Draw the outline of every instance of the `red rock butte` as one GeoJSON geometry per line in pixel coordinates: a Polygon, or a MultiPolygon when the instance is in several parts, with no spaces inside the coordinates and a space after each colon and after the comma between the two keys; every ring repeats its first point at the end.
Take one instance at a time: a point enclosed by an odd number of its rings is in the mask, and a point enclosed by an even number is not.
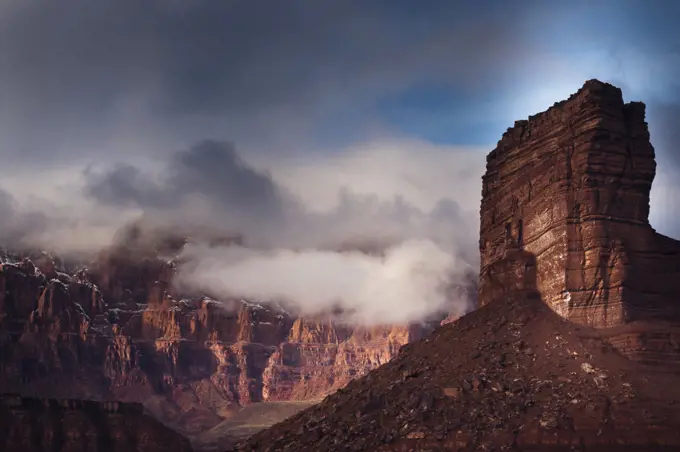
{"type": "Polygon", "coordinates": [[[491,451],[680,451],[680,330],[674,303],[678,292],[680,244],[655,232],[648,222],[650,189],[656,168],[642,103],[624,104],[619,88],[593,80],[566,101],[509,129],[489,156],[481,206],[481,271],[479,291],[480,308],[403,347],[395,358],[325,398],[323,402],[247,439],[236,450],[410,451],[414,450],[491,451]]]}
{"type": "Polygon", "coordinates": [[[613,85],[590,79],[578,92],[544,112],[516,122],[504,135],[487,158],[487,168],[483,180],[480,234],[481,267],[480,271],[479,302],[483,305],[515,288],[538,290],[543,300],[556,312],[574,322],[603,328],[656,319],[677,321],[680,290],[680,242],[657,233],[649,223],[650,192],[656,169],[655,154],[645,118],[645,105],[640,102],[624,103],[621,90],[613,85]]]}

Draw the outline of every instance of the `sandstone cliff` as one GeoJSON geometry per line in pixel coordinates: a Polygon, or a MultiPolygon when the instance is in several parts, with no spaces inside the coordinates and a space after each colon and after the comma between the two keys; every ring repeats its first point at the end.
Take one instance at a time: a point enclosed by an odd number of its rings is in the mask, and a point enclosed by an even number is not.
{"type": "Polygon", "coordinates": [[[509,270],[502,268],[502,260],[509,248],[517,247],[535,254],[537,261],[536,280],[543,299],[559,314],[576,322],[601,327],[614,326],[641,319],[677,319],[680,306],[675,302],[680,294],[680,242],[657,234],[649,224],[649,195],[656,168],[655,156],[645,119],[645,105],[639,102],[624,103],[621,91],[612,85],[592,80],[567,100],[510,128],[487,158],[487,171],[483,178],[480,242],[481,259],[480,304],[487,303],[508,284],[509,270]]]}
{"type": "Polygon", "coordinates": [[[192,450],[188,440],[160,423],[152,417],[144,413],[141,405],[115,402],[95,402],[76,400],[36,399],[24,398],[14,395],[5,395],[0,398],[0,443],[5,451],[40,452],[73,452],[80,451],[105,452],[122,451],[157,452],[188,452],[192,450]]]}
{"type": "Polygon", "coordinates": [[[370,329],[337,324],[330,318],[295,318],[278,305],[241,300],[216,301],[206,297],[186,298],[170,289],[175,264],[158,258],[156,251],[134,246],[121,246],[103,253],[95,263],[70,275],[59,270],[63,266],[44,253],[17,263],[0,263],[0,391],[15,392],[30,396],[139,402],[162,421],[186,434],[193,434],[215,426],[249,404],[258,402],[314,400],[396,357],[401,346],[430,332],[436,324],[374,327],[370,329]]]}

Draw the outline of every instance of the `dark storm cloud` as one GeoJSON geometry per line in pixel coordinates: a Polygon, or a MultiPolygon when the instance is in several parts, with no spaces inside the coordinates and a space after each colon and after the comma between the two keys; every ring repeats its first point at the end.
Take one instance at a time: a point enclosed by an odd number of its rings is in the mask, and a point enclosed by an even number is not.
{"type": "MultiPolygon", "coordinates": [[[[158,174],[130,165],[118,165],[102,172],[86,171],[85,194],[100,204],[124,211],[134,209],[141,211],[143,224],[151,231],[170,230],[194,236],[242,236],[249,246],[270,248],[283,247],[294,249],[307,247],[329,249],[360,247],[379,248],[414,239],[433,240],[448,249],[455,248],[459,253],[474,257],[473,229],[457,203],[449,198],[437,199],[429,212],[396,194],[393,198],[382,198],[374,194],[353,192],[351,187],[340,188],[335,207],[325,211],[313,211],[266,173],[256,170],[242,161],[232,144],[227,142],[203,141],[187,150],[169,155],[158,174]],[[459,226],[452,231],[451,225],[459,226]]],[[[309,183],[308,190],[315,190],[314,183],[309,183]]]]}
{"type": "Polygon", "coordinates": [[[69,0],[59,1],[31,0],[0,5],[0,127],[4,137],[3,152],[27,157],[65,155],[69,153],[97,153],[103,139],[116,143],[124,153],[127,141],[165,134],[184,140],[196,140],[198,135],[221,128],[240,142],[267,138],[281,122],[278,139],[293,141],[317,120],[333,121],[334,112],[345,109],[361,116],[378,98],[421,80],[438,79],[471,83],[507,62],[521,48],[510,25],[521,12],[500,2],[477,2],[474,7],[455,5],[451,2],[419,2],[416,9],[411,2],[364,1],[322,2],[307,0],[284,2],[249,0],[199,1],[69,0]],[[205,118],[220,118],[212,123],[205,118]]]}
{"type": "Polygon", "coordinates": [[[279,208],[282,202],[279,189],[268,175],[255,170],[242,161],[231,143],[217,142],[208,140],[201,142],[188,151],[175,154],[170,165],[169,185],[179,193],[185,190],[192,190],[215,197],[226,207],[235,207],[242,210],[253,206],[271,212],[279,208]]]}
{"type": "MultiPolygon", "coordinates": [[[[186,3],[161,1],[104,0],[97,2],[74,0],[59,2],[30,0],[6,5],[1,33],[4,66],[15,84],[37,89],[35,95],[45,101],[76,100],[104,107],[119,92],[141,82],[159,82],[169,98],[163,100],[176,109],[190,111],[214,108],[240,109],[244,106],[265,107],[289,102],[325,86],[323,80],[335,72],[339,80],[348,75],[354,80],[378,72],[386,74],[396,69],[395,76],[421,69],[411,66],[415,59],[425,64],[430,56],[460,57],[455,63],[462,72],[471,63],[480,62],[480,50],[492,50],[503,43],[499,40],[507,31],[502,26],[501,17],[516,8],[504,8],[496,13],[452,5],[447,2],[427,2],[415,9],[403,2],[343,2],[199,1],[186,3]]],[[[430,60],[428,66],[454,63],[430,60]]],[[[482,2],[497,6],[499,2],[482,2]]]]}
{"type": "Polygon", "coordinates": [[[195,145],[187,151],[174,153],[164,169],[160,180],[154,180],[153,176],[132,165],[119,165],[103,173],[86,173],[87,179],[86,193],[100,202],[114,206],[131,206],[151,210],[165,210],[177,208],[188,197],[199,195],[225,212],[235,215],[247,215],[273,220],[280,215],[284,202],[282,193],[269,176],[252,169],[241,160],[231,143],[206,140],[195,145]]]}
{"type": "MultiPolygon", "coordinates": [[[[480,113],[479,99],[527,98],[537,82],[545,83],[551,62],[542,63],[539,52],[570,54],[579,50],[638,46],[644,51],[661,48],[654,36],[662,36],[664,49],[672,49],[677,37],[670,3],[620,0],[558,2],[485,0],[476,2],[381,0],[315,1],[211,0],[98,0],[27,0],[0,2],[0,144],[3,153],[22,160],[40,158],[44,161],[85,154],[101,156],[189,144],[207,136],[234,139],[243,147],[291,148],[312,137],[353,140],[374,122],[386,121],[379,103],[420,85],[450,86],[465,99],[451,99],[450,118],[467,117],[498,117],[500,108],[491,105],[480,113]],[[345,123],[348,133],[337,133],[345,123]]],[[[449,141],[465,133],[492,136],[473,124],[450,137],[441,131],[446,123],[425,135],[444,135],[449,141]]],[[[421,117],[401,119],[401,123],[435,123],[421,117]]],[[[579,61],[566,61],[566,67],[578,67],[579,61]]],[[[484,127],[505,127],[479,120],[484,127]]],[[[585,80],[579,74],[573,88],[585,80]]]]}

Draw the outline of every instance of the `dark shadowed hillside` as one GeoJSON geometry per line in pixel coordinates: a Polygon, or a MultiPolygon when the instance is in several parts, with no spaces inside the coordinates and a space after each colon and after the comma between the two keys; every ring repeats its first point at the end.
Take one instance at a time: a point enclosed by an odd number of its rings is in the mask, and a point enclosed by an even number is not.
{"type": "Polygon", "coordinates": [[[92,401],[22,398],[16,395],[7,394],[0,397],[0,443],[3,451],[40,452],[69,452],[84,451],[101,452],[128,451],[151,452],[192,452],[188,439],[166,427],[144,411],[140,404],[113,402],[96,402],[92,401]]]}
{"type": "Polygon", "coordinates": [[[404,347],[399,357],[327,398],[322,403],[254,436],[238,450],[408,451],[419,450],[531,450],[531,446],[563,446],[552,450],[622,450],[619,445],[639,446],[638,450],[652,450],[651,445],[671,445],[673,451],[680,447],[680,422],[677,416],[680,399],[680,379],[673,368],[644,365],[623,357],[608,343],[606,332],[571,323],[550,310],[536,293],[518,291],[440,328],[429,337],[404,347]]]}

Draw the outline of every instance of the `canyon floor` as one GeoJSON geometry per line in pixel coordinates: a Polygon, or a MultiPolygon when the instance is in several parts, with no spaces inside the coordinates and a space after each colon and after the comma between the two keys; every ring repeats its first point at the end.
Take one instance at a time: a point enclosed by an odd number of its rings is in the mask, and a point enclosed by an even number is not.
{"type": "Polygon", "coordinates": [[[270,402],[256,403],[243,408],[231,417],[210,429],[190,437],[193,448],[198,452],[209,452],[222,451],[228,448],[260,431],[270,427],[294,415],[300,411],[319,403],[322,399],[317,400],[270,402]]]}

